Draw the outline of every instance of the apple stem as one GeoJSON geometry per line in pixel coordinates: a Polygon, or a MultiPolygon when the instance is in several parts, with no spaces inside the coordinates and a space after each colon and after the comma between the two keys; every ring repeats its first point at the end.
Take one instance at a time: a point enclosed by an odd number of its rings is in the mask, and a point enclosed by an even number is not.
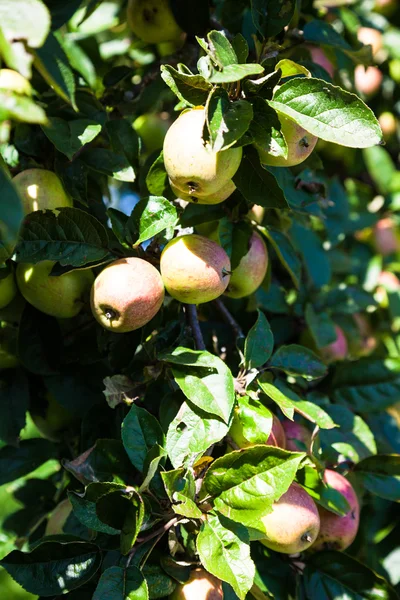
{"type": "Polygon", "coordinates": [[[186,304],[185,309],[193,336],[195,341],[196,349],[201,351],[206,350],[206,348],[200,326],[198,318],[196,305],[190,304],[186,304]]]}
{"type": "Polygon", "coordinates": [[[215,300],[215,303],[223,318],[233,330],[237,338],[241,338],[245,337],[242,330],[240,326],[226,307],[220,298],[215,300]]]}

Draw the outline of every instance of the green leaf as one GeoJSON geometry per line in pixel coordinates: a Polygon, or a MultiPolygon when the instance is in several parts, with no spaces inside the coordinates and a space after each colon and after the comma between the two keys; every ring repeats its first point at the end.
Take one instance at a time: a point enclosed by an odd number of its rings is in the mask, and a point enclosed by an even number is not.
{"type": "Polygon", "coordinates": [[[371,64],[372,60],[371,51],[365,45],[358,49],[352,48],[344,38],[343,36],[339,34],[333,26],[318,19],[313,19],[306,24],[303,31],[305,40],[311,42],[322,45],[341,50],[355,62],[365,64],[371,64]]]}
{"type": "Polygon", "coordinates": [[[43,131],[58,150],[72,160],[75,153],[85,145],[92,141],[101,132],[102,126],[88,119],[80,119],[69,121],[56,117],[49,118],[49,126],[43,127],[43,131]]]}
{"type": "Polygon", "coordinates": [[[55,445],[46,439],[34,439],[22,440],[17,448],[10,446],[5,446],[0,449],[0,485],[13,481],[30,473],[49,460],[57,457],[57,449],[55,445]]]}
{"type": "Polygon", "coordinates": [[[157,564],[152,564],[146,563],[143,568],[143,574],[146,580],[149,592],[149,599],[158,599],[168,597],[172,594],[176,586],[176,581],[167,575],[161,566],[157,564]]]}
{"type": "Polygon", "coordinates": [[[394,502],[400,502],[400,455],[383,455],[370,456],[364,459],[355,466],[354,471],[361,480],[366,489],[373,494],[394,502]]]}
{"type": "Polygon", "coordinates": [[[274,176],[268,171],[261,167],[257,153],[254,149],[248,148],[233,179],[236,186],[245,198],[249,204],[257,204],[266,208],[287,208],[287,203],[285,197],[274,176]]]}
{"type": "Polygon", "coordinates": [[[129,182],[135,181],[136,177],[134,170],[128,161],[125,155],[117,154],[111,150],[103,148],[89,148],[83,152],[80,158],[90,168],[107,176],[112,177],[120,181],[129,182]]]}
{"type": "Polygon", "coordinates": [[[206,413],[219,417],[227,423],[230,418],[235,399],[234,382],[230,370],[222,360],[209,352],[194,351],[183,347],[179,347],[170,354],[163,354],[160,358],[176,366],[172,367],[175,380],[185,395],[193,404],[206,413]]]}
{"type": "Polygon", "coordinates": [[[336,369],[331,388],[336,403],[347,405],[357,412],[377,412],[394,404],[400,400],[400,358],[381,359],[377,358],[362,358],[357,361],[338,365],[336,369]]]}
{"type": "Polygon", "coordinates": [[[119,529],[111,527],[100,520],[96,512],[96,502],[104,495],[115,490],[124,490],[126,486],[116,483],[101,483],[95,482],[89,484],[86,488],[84,493],[72,492],[68,492],[68,497],[72,505],[74,513],[78,520],[91,530],[110,535],[115,535],[119,533],[119,529]]]}
{"type": "Polygon", "coordinates": [[[163,196],[165,191],[169,186],[168,180],[168,176],[166,172],[165,167],[163,156],[163,151],[160,154],[151,166],[147,174],[146,179],[146,185],[148,190],[152,195],[157,196],[163,196]]]}
{"type": "Polygon", "coordinates": [[[280,231],[269,227],[257,227],[261,233],[263,233],[272,245],[280,261],[289,274],[296,288],[300,288],[301,270],[302,270],[301,263],[291,242],[290,238],[280,231]]]}
{"type": "Polygon", "coordinates": [[[308,326],[315,341],[317,348],[323,348],[335,342],[337,336],[334,323],[328,314],[329,313],[323,312],[317,313],[311,304],[307,304],[305,312],[305,318],[308,326]]]}
{"type": "Polygon", "coordinates": [[[187,403],[183,403],[177,415],[170,424],[168,429],[166,443],[166,448],[173,467],[177,469],[183,465],[189,466],[194,464],[198,457],[202,455],[211,445],[220,441],[228,432],[229,428],[226,424],[219,420],[211,418],[208,414],[201,411],[197,412],[196,407],[191,408],[187,403]]]}
{"type": "Polygon", "coordinates": [[[101,555],[97,546],[93,543],[76,541],[64,543],[48,541],[37,545],[30,553],[25,553],[15,550],[0,561],[0,565],[4,567],[11,576],[27,591],[33,594],[49,596],[64,594],[81,586],[91,579],[99,569],[101,562],[101,555]]]}
{"type": "Polygon", "coordinates": [[[324,551],[312,555],[303,573],[304,580],[303,585],[306,597],[312,600],[316,600],[322,597],[332,600],[339,598],[346,598],[346,600],[389,600],[397,600],[397,595],[394,589],[381,577],[367,567],[345,553],[333,551],[324,551]]]}
{"type": "Polygon", "coordinates": [[[273,416],[270,410],[258,400],[247,396],[243,396],[238,399],[238,405],[236,409],[232,425],[230,431],[230,435],[234,437],[235,429],[238,425],[240,436],[252,444],[265,444],[270,435],[273,423],[273,416]]]}
{"type": "Polygon", "coordinates": [[[160,466],[164,464],[167,454],[166,450],[159,445],[160,444],[155,444],[147,453],[143,469],[145,476],[143,481],[139,488],[139,492],[147,491],[151,487],[155,485],[157,486],[160,480],[159,481],[160,470],[161,472],[160,466]]]}
{"type": "Polygon", "coordinates": [[[372,111],[357,96],[321,80],[310,78],[295,78],[285,83],[278,89],[270,103],[272,107],[291,118],[310,133],[324,140],[354,148],[364,148],[378,144],[382,142],[382,135],[379,124],[372,111]]]}
{"type": "Polygon", "coordinates": [[[0,208],[0,256],[2,260],[9,257],[12,251],[17,238],[20,226],[24,216],[21,200],[8,174],[2,164],[0,164],[0,187],[2,191],[2,196],[0,208]]]}
{"type": "Polygon", "coordinates": [[[252,63],[253,64],[244,64],[228,65],[224,67],[219,71],[212,69],[210,76],[208,77],[208,81],[213,84],[233,83],[253,75],[257,75],[263,73],[264,69],[261,65],[252,63]]]}
{"type": "Polygon", "coordinates": [[[209,138],[212,149],[216,152],[225,150],[237,142],[248,129],[253,116],[253,110],[251,104],[244,100],[239,100],[231,102],[227,93],[223,88],[216,88],[216,90],[211,94],[207,103],[207,123],[209,138]]]}
{"type": "Polygon", "coordinates": [[[297,251],[303,256],[305,268],[313,286],[319,289],[330,282],[331,275],[331,268],[327,254],[323,248],[322,242],[317,233],[295,221],[294,220],[289,233],[292,242],[297,251]]]}
{"type": "Polygon", "coordinates": [[[196,541],[196,547],[202,563],[206,570],[221,580],[230,584],[239,598],[243,600],[252,586],[255,574],[255,566],[250,556],[250,549],[248,535],[246,528],[231,522],[225,516],[208,513],[206,521],[202,525],[196,541]]]}
{"type": "Polygon", "coordinates": [[[369,175],[373,180],[379,192],[384,195],[397,191],[399,187],[399,175],[396,166],[387,150],[381,147],[371,147],[363,150],[363,155],[369,175]]]}
{"type": "Polygon", "coordinates": [[[200,75],[194,75],[180,72],[168,65],[161,65],[161,76],[165,82],[185,106],[194,106],[203,105],[207,102],[208,95],[212,88],[211,84],[206,79],[200,75]]]}
{"type": "Polygon", "coordinates": [[[164,438],[161,427],[155,417],[144,409],[133,404],[128,414],[125,418],[122,424],[122,440],[126,451],[133,465],[142,473],[146,456],[148,452],[155,444],[159,444],[162,448],[164,445],[164,438]]]}
{"type": "Polygon", "coordinates": [[[257,149],[277,157],[282,157],[286,158],[288,153],[288,148],[286,140],[281,130],[281,124],[276,111],[264,100],[259,97],[255,97],[252,103],[253,107],[254,117],[249,129],[249,134],[254,145],[257,149]]]}
{"type": "Polygon", "coordinates": [[[107,122],[105,126],[105,129],[110,138],[112,148],[115,153],[124,157],[129,164],[134,167],[137,163],[139,159],[139,138],[137,133],[131,124],[127,119],[115,119],[107,122]]]}
{"type": "Polygon", "coordinates": [[[172,508],[176,514],[182,515],[191,518],[201,518],[203,514],[201,510],[197,506],[195,502],[196,488],[194,476],[191,470],[180,468],[172,471],[162,472],[161,475],[167,494],[172,504],[172,508]]]}
{"type": "Polygon", "coordinates": [[[138,202],[126,224],[127,230],[135,232],[137,234],[129,240],[134,247],[139,245],[143,242],[157,235],[166,229],[176,226],[177,220],[177,213],[175,205],[164,197],[155,196],[151,196],[142,199],[138,202]]]}
{"type": "Polygon", "coordinates": [[[126,568],[114,566],[105,570],[101,576],[93,596],[93,600],[128,600],[148,600],[149,598],[147,583],[141,571],[136,566],[130,566],[126,568]]]}
{"type": "Polygon", "coordinates": [[[101,521],[110,527],[120,531],[120,550],[123,555],[127,555],[134,545],[143,523],[144,515],[144,504],[142,498],[132,486],[123,490],[114,490],[106,491],[96,502],[96,514],[101,521]]]}
{"type": "Polygon", "coordinates": [[[316,468],[307,465],[297,473],[296,479],[304,488],[311,497],[320,505],[324,508],[340,516],[346,515],[350,510],[350,505],[344,496],[337,490],[325,484],[322,479],[316,468]]]}
{"type": "Polygon", "coordinates": [[[271,511],[273,502],[278,500],[287,490],[292,482],[305,455],[301,453],[291,453],[281,449],[269,446],[255,446],[244,450],[233,452],[215,460],[209,468],[204,481],[205,488],[209,494],[215,498],[214,505],[215,509],[229,518],[255,530],[261,535],[266,532],[261,518],[271,511]]]}
{"type": "Polygon", "coordinates": [[[263,312],[258,310],[257,320],[250,330],[246,338],[244,348],[244,355],[246,364],[249,369],[260,367],[269,360],[273,350],[274,340],[272,332],[268,321],[263,312]]]}
{"type": "Polygon", "coordinates": [[[229,65],[237,64],[238,60],[235,52],[231,44],[224,33],[220,31],[214,30],[209,32],[207,36],[209,44],[208,48],[212,58],[217,65],[222,68],[229,65]]]}
{"type": "Polygon", "coordinates": [[[57,35],[50,33],[42,46],[35,51],[35,66],[50,86],[54,89],[56,93],[66,101],[71,104],[74,109],[77,110],[75,99],[75,79],[67,57],[58,40],[57,35]]]}
{"type": "Polygon", "coordinates": [[[253,23],[260,34],[265,38],[274,36],[281,32],[285,26],[289,23],[294,13],[295,5],[296,4],[294,0],[251,0],[251,12],[253,23]]]}
{"type": "Polygon", "coordinates": [[[282,74],[281,77],[284,78],[291,77],[297,75],[304,75],[309,78],[311,75],[308,69],[301,65],[289,59],[281,59],[275,66],[276,71],[280,70],[282,74]]]}
{"type": "Polygon", "coordinates": [[[321,361],[317,355],[308,348],[294,344],[286,346],[281,346],[274,354],[270,362],[270,367],[276,369],[282,370],[288,375],[304,377],[308,382],[323,377],[327,372],[327,366],[321,361]]]}
{"type": "Polygon", "coordinates": [[[8,90],[0,90],[0,121],[12,120],[34,124],[47,124],[47,119],[45,111],[30,98],[8,90]]]}
{"type": "Polygon", "coordinates": [[[108,249],[108,236],[104,227],[95,217],[80,209],[64,207],[58,210],[57,216],[53,211],[36,211],[25,218],[20,232],[19,241],[15,250],[17,262],[24,262],[37,263],[44,260],[52,260],[57,261],[63,266],[70,265],[74,267],[82,267],[87,264],[100,263],[112,257],[108,249]]]}

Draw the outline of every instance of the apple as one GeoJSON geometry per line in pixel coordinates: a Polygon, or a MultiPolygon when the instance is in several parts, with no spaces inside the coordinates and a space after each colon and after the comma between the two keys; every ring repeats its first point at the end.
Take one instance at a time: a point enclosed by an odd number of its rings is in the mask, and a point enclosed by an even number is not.
{"type": "Polygon", "coordinates": [[[267,272],[268,266],[268,253],[266,245],[262,238],[257,232],[253,232],[249,244],[249,250],[241,259],[237,267],[233,269],[228,287],[225,292],[225,295],[236,299],[248,296],[257,290],[263,281],[267,272]]]}
{"type": "Polygon", "coordinates": [[[84,305],[86,296],[89,292],[95,276],[90,269],[71,271],[61,276],[49,276],[55,262],[46,260],[36,264],[24,263],[17,264],[16,275],[18,287],[25,300],[44,313],[59,318],[72,318],[80,312],[84,305]]]}
{"type": "Polygon", "coordinates": [[[164,161],[166,170],[172,184],[182,193],[199,198],[210,196],[220,191],[232,179],[240,165],[242,154],[242,148],[232,148],[219,152],[213,151],[209,145],[203,141],[203,131],[206,115],[204,107],[197,107],[182,112],[169,129],[164,139],[164,161]]]}
{"type": "Polygon", "coordinates": [[[357,65],[354,72],[355,80],[355,87],[358,92],[365,95],[367,97],[371,97],[377,93],[381,86],[383,78],[383,75],[379,68],[375,66],[370,66],[366,68],[362,65],[357,65]]]}
{"type": "Polygon", "coordinates": [[[189,580],[183,584],[177,586],[173,593],[170,596],[170,600],[223,600],[222,582],[202,568],[192,569],[189,580]]]}
{"type": "Polygon", "coordinates": [[[320,528],[320,519],[317,507],[310,495],[297,483],[293,482],[288,489],[281,497],[278,501],[273,504],[272,511],[263,517],[262,520],[266,532],[266,537],[260,540],[262,544],[277,552],[288,554],[293,554],[301,552],[305,550],[313,544],[317,538],[320,528]]]}
{"type": "Polygon", "coordinates": [[[127,18],[129,26],[135,35],[144,42],[157,44],[178,39],[183,33],[176,21],[170,6],[169,0],[129,0],[127,8],[127,18]]]}
{"type": "Polygon", "coordinates": [[[55,508],[51,514],[46,526],[45,532],[45,536],[55,535],[59,535],[63,533],[63,529],[66,523],[68,518],[72,511],[72,505],[69,499],[65,499],[58,504],[55,508]]]}
{"type": "Polygon", "coordinates": [[[0,309],[0,320],[6,323],[15,325],[19,325],[26,302],[21,294],[17,288],[16,295],[12,301],[8,304],[4,308],[0,309]]]}
{"type": "Polygon", "coordinates": [[[170,185],[172,190],[176,197],[188,202],[196,203],[201,204],[208,204],[212,205],[221,203],[229,197],[235,191],[236,187],[232,180],[229,180],[223,187],[212,194],[207,196],[199,197],[194,194],[190,195],[180,191],[170,180],[170,185]]]}
{"type": "Polygon", "coordinates": [[[376,29],[368,27],[360,27],[357,33],[357,37],[360,42],[365,45],[372,45],[372,53],[374,57],[382,48],[383,43],[382,36],[381,32],[376,29]]]}
{"type": "Polygon", "coordinates": [[[13,178],[13,182],[22,200],[24,211],[27,214],[39,210],[53,209],[64,207],[72,207],[73,203],[66,193],[58,176],[51,171],[42,169],[32,168],[21,172],[13,178]]]}
{"type": "Polygon", "coordinates": [[[336,361],[345,360],[348,354],[348,343],[343,331],[339,326],[335,325],[336,336],[336,340],[332,343],[325,347],[320,350],[320,354],[324,361],[328,363],[336,361]]]}
{"type": "Polygon", "coordinates": [[[375,4],[373,8],[374,11],[387,17],[389,17],[396,11],[398,4],[397,0],[375,0],[375,4]]]}
{"type": "MultiPolygon", "coordinates": [[[[235,444],[240,448],[246,448],[254,446],[256,443],[269,445],[286,449],[286,442],[285,433],[279,420],[276,415],[272,415],[272,425],[267,437],[264,433],[264,438],[257,442],[251,442],[246,436],[241,418],[241,413],[240,408],[235,408],[232,423],[229,434],[235,444]]],[[[265,418],[264,411],[261,411],[259,418],[265,418]]],[[[254,412],[258,412],[256,406],[252,405],[254,412]]]]}
{"type": "Polygon", "coordinates": [[[265,208],[259,205],[255,204],[254,204],[248,213],[248,217],[259,225],[261,225],[263,222],[266,210],[265,208]]]}
{"type": "Polygon", "coordinates": [[[312,437],[310,431],[303,425],[295,421],[291,421],[290,419],[284,419],[282,422],[282,427],[286,437],[286,449],[295,452],[309,452],[310,450],[312,437]]]}
{"type": "Polygon", "coordinates": [[[387,308],[389,304],[388,292],[396,292],[400,290],[400,281],[397,276],[393,273],[388,271],[382,271],[378,278],[378,285],[375,291],[374,296],[381,308],[387,308]]]}
{"type": "Polygon", "coordinates": [[[16,295],[17,291],[17,287],[15,281],[14,274],[12,270],[8,270],[8,274],[4,277],[0,279],[0,309],[2,309],[9,305],[16,295]]]}
{"type": "Polygon", "coordinates": [[[342,494],[349,503],[350,509],[346,515],[342,516],[337,515],[321,507],[318,507],[320,518],[320,531],[317,539],[311,550],[314,551],[332,549],[342,551],[348,548],[355,539],[359,526],[360,508],[357,496],[352,486],[348,480],[339,473],[326,468],[323,479],[326,484],[342,494]]]}
{"type": "Polygon", "coordinates": [[[278,114],[281,125],[281,131],[286,141],[288,148],[288,154],[286,158],[279,156],[275,156],[269,153],[264,149],[254,144],[257,150],[260,158],[260,162],[265,165],[283,167],[288,167],[297,165],[303,162],[312,152],[318,140],[317,137],[309,133],[292,119],[282,114],[278,114]]]}
{"type": "Polygon", "coordinates": [[[61,440],[63,432],[75,421],[75,416],[60,404],[58,403],[56,399],[51,393],[47,392],[45,395],[46,404],[44,410],[39,410],[34,407],[30,409],[30,415],[36,427],[41,435],[45,438],[56,442],[61,440]]]}
{"type": "Polygon", "coordinates": [[[30,82],[18,72],[14,70],[3,68],[5,69],[0,69],[0,89],[11,91],[23,95],[32,95],[32,88],[30,82]]]}
{"type": "Polygon", "coordinates": [[[383,133],[384,139],[389,140],[396,134],[397,128],[397,120],[393,113],[389,111],[384,111],[379,115],[378,120],[383,133]]]}
{"type": "Polygon", "coordinates": [[[334,77],[335,71],[334,65],[332,63],[327,57],[324,52],[323,49],[317,46],[309,46],[308,49],[310,53],[313,62],[318,65],[325,69],[332,78],[334,77]]]}
{"type": "Polygon", "coordinates": [[[377,347],[377,340],[373,333],[370,323],[365,315],[358,313],[353,314],[353,320],[354,320],[359,333],[359,338],[354,341],[350,339],[350,347],[352,352],[356,357],[367,356],[371,354],[377,347]]]}
{"type": "Polygon", "coordinates": [[[170,295],[181,302],[192,304],[198,304],[208,302],[217,298],[225,291],[229,283],[231,266],[229,257],[219,244],[203,236],[192,234],[178,237],[170,241],[163,250],[160,263],[161,274],[165,287],[170,295]]]}
{"type": "Polygon", "coordinates": [[[0,329],[0,370],[5,369],[14,368],[19,365],[19,359],[17,355],[17,331],[14,327],[3,325],[0,329]]]}
{"type": "Polygon", "coordinates": [[[374,243],[377,252],[382,255],[385,256],[392,254],[400,250],[400,242],[395,224],[390,217],[386,217],[379,220],[374,227],[373,232],[374,243]]]}
{"type": "Polygon", "coordinates": [[[137,117],[133,123],[133,127],[142,140],[146,154],[149,154],[157,150],[162,148],[165,135],[169,127],[168,120],[163,118],[158,113],[146,113],[137,117]]]}
{"type": "Polygon", "coordinates": [[[164,299],[164,285],[158,270],[148,262],[142,259],[134,257],[120,259],[110,264],[96,278],[91,289],[91,306],[94,317],[104,328],[117,333],[123,333],[132,331],[144,326],[154,317],[161,307],[164,299]]]}
{"type": "Polygon", "coordinates": [[[390,60],[389,65],[389,72],[390,76],[396,83],[400,83],[400,59],[397,58],[395,59],[390,60]]]}

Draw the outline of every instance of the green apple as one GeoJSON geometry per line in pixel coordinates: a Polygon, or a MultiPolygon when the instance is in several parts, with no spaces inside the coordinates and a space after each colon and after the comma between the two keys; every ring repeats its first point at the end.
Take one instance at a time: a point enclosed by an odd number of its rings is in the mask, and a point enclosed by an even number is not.
{"type": "Polygon", "coordinates": [[[59,178],[54,172],[42,169],[32,168],[21,172],[13,178],[13,182],[22,200],[25,215],[35,211],[48,209],[53,210],[57,208],[73,206],[72,200],[67,195],[59,178]]]}
{"type": "Polygon", "coordinates": [[[165,136],[169,126],[168,120],[164,119],[157,113],[147,113],[137,117],[133,123],[133,127],[142,140],[146,154],[149,154],[157,150],[162,148],[165,136]]]}
{"type": "Polygon", "coordinates": [[[230,277],[230,259],[224,250],[216,243],[203,236],[193,234],[179,237],[170,241],[162,252],[160,264],[161,274],[165,287],[171,296],[182,303],[197,304],[208,302],[217,298],[224,292],[229,283],[230,277]]]}
{"type": "Polygon", "coordinates": [[[265,407],[262,405],[258,407],[257,402],[251,401],[248,407],[244,406],[244,413],[242,418],[241,408],[240,406],[234,410],[233,418],[229,434],[235,444],[240,448],[246,448],[254,446],[256,444],[264,444],[286,449],[286,440],[285,433],[279,420],[276,415],[272,415],[272,426],[271,423],[271,415],[267,417],[265,407]],[[252,427],[252,439],[258,441],[252,441],[246,437],[246,430],[242,421],[247,418],[247,427],[252,427]],[[267,434],[263,434],[263,438],[255,434],[260,428],[264,420],[266,428],[262,427],[264,432],[267,428],[267,434]],[[252,424],[252,411],[254,414],[254,420],[252,424]]]}
{"type": "Polygon", "coordinates": [[[44,313],[59,318],[70,318],[76,316],[82,309],[95,277],[90,269],[71,271],[61,276],[49,276],[55,262],[51,261],[43,261],[36,264],[24,263],[17,264],[16,277],[19,289],[25,300],[44,313]]]}
{"type": "Polygon", "coordinates": [[[164,299],[164,286],[160,274],[156,268],[148,262],[139,258],[129,257],[117,260],[105,268],[96,278],[93,284],[91,294],[91,306],[93,314],[97,321],[105,328],[118,333],[123,333],[135,330],[145,325],[154,317],[161,307],[164,299]]]}
{"type": "Polygon", "coordinates": [[[181,193],[198,198],[208,197],[216,193],[229,183],[239,167],[242,156],[242,148],[232,148],[216,153],[208,144],[203,142],[203,131],[206,116],[204,106],[183,111],[169,129],[164,140],[164,161],[166,170],[171,182],[181,193]]]}
{"type": "Polygon", "coordinates": [[[170,179],[170,185],[172,190],[176,197],[182,200],[193,203],[214,205],[222,202],[228,198],[235,191],[236,187],[232,180],[228,181],[222,188],[210,195],[201,197],[197,197],[196,194],[187,194],[179,190],[170,179]]]}
{"type": "Polygon", "coordinates": [[[170,6],[169,0],[129,0],[127,8],[127,18],[130,28],[137,37],[147,43],[159,43],[177,40],[183,33],[176,21],[170,6]]]}
{"type": "Polygon", "coordinates": [[[170,596],[170,600],[223,600],[224,596],[221,581],[202,568],[198,568],[192,570],[188,581],[181,585],[178,585],[174,591],[170,596]]]}
{"type": "Polygon", "coordinates": [[[17,287],[15,281],[14,274],[12,270],[7,269],[8,273],[6,276],[0,279],[0,309],[2,309],[9,305],[16,295],[17,291],[17,287]]]}
{"type": "Polygon", "coordinates": [[[0,310],[0,321],[10,324],[18,325],[21,320],[22,314],[26,304],[25,300],[17,288],[17,292],[13,300],[6,306],[0,310]]]}
{"type": "Polygon", "coordinates": [[[55,535],[59,535],[63,533],[63,529],[66,523],[68,518],[72,511],[72,505],[69,499],[65,499],[57,505],[51,514],[46,527],[45,532],[45,536],[55,535]]]}
{"type": "Polygon", "coordinates": [[[225,295],[236,299],[248,296],[257,290],[263,281],[267,272],[268,266],[268,253],[267,248],[262,238],[257,232],[253,232],[249,242],[249,247],[248,251],[241,259],[237,267],[233,269],[228,287],[225,292],[225,295]]]}
{"type": "Polygon", "coordinates": [[[390,76],[396,83],[400,83],[400,59],[398,58],[390,60],[389,65],[389,72],[390,76]]]}
{"type": "Polygon", "coordinates": [[[57,401],[53,395],[47,392],[45,396],[45,406],[43,410],[38,410],[35,408],[30,408],[30,413],[32,420],[39,432],[43,437],[52,441],[60,441],[63,433],[75,420],[75,416],[61,405],[57,401]]]}
{"type": "Polygon", "coordinates": [[[375,66],[370,66],[366,68],[362,65],[357,65],[354,72],[355,83],[355,87],[358,92],[369,98],[375,95],[381,87],[383,75],[379,68],[375,66]]]}
{"type": "Polygon", "coordinates": [[[353,487],[349,481],[339,473],[330,469],[326,469],[324,475],[324,482],[330,487],[341,493],[347,501],[350,507],[349,511],[344,516],[340,516],[320,507],[318,509],[320,517],[320,531],[316,541],[310,551],[329,550],[337,550],[342,551],[347,549],[355,539],[359,527],[360,511],[359,501],[353,487]]]}
{"type": "Polygon", "coordinates": [[[267,536],[259,541],[269,548],[277,552],[288,554],[293,554],[301,552],[310,547],[316,541],[320,528],[320,519],[317,507],[310,495],[298,484],[294,482],[278,501],[273,504],[272,511],[263,517],[262,520],[267,536]]]}
{"type": "Polygon", "coordinates": [[[30,82],[18,72],[14,70],[3,68],[5,69],[0,69],[0,89],[9,90],[22,95],[32,95],[32,88],[30,82]]]}
{"type": "Polygon", "coordinates": [[[282,114],[278,114],[281,125],[281,131],[286,141],[288,148],[288,153],[286,158],[279,156],[274,156],[259,146],[255,145],[259,155],[261,163],[269,166],[288,167],[294,166],[303,162],[312,152],[318,140],[316,136],[312,135],[290,118],[282,114]]]}

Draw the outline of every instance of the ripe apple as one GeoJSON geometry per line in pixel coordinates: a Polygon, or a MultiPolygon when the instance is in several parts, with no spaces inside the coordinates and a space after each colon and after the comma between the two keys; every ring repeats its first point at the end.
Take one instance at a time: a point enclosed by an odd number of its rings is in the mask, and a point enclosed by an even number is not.
{"type": "Polygon", "coordinates": [[[269,166],[288,167],[297,165],[303,162],[312,152],[318,140],[316,136],[312,135],[290,118],[282,114],[278,114],[281,125],[281,131],[287,143],[288,149],[288,154],[286,158],[279,156],[275,156],[269,153],[260,147],[255,145],[259,155],[261,163],[269,166]]]}
{"type": "Polygon", "coordinates": [[[14,273],[10,270],[8,270],[8,274],[4,278],[0,279],[0,309],[2,309],[9,305],[16,295],[17,291],[17,287],[15,282],[14,273]]]}
{"type": "Polygon", "coordinates": [[[72,511],[72,505],[69,499],[65,499],[58,504],[53,511],[50,516],[48,520],[47,525],[45,531],[45,536],[55,535],[59,535],[63,533],[63,529],[65,525],[68,518],[72,511]]]}
{"type": "Polygon", "coordinates": [[[191,571],[190,577],[186,583],[177,586],[173,593],[170,596],[170,600],[223,600],[222,582],[202,568],[198,568],[191,571]]]}
{"type": "Polygon", "coordinates": [[[218,204],[222,202],[228,198],[235,191],[236,187],[232,180],[228,181],[222,188],[210,195],[201,197],[197,197],[196,194],[187,194],[179,190],[170,180],[171,188],[176,197],[188,202],[196,203],[201,204],[210,204],[208,205],[218,204]]]}
{"type": "Polygon", "coordinates": [[[74,206],[71,199],[67,195],[58,176],[54,173],[48,170],[33,168],[21,172],[13,178],[13,182],[22,200],[25,215],[35,211],[48,209],[53,210],[57,208],[74,206]]]}
{"type": "Polygon", "coordinates": [[[110,264],[96,277],[91,290],[91,306],[94,317],[104,328],[117,333],[123,333],[132,331],[144,326],[154,317],[161,307],[164,299],[164,285],[158,270],[148,262],[139,258],[130,257],[120,259],[110,264]]]}
{"type": "Polygon", "coordinates": [[[127,18],[130,28],[137,37],[145,42],[158,44],[162,42],[173,41],[179,38],[183,32],[177,23],[170,7],[169,0],[129,0],[127,8],[127,18]]]}
{"type": "MultiPolygon", "coordinates": [[[[229,431],[229,435],[235,444],[240,448],[246,448],[254,446],[256,442],[252,442],[245,437],[245,433],[241,419],[240,412],[240,408],[236,408],[234,414],[231,427],[229,431]]],[[[285,433],[279,420],[276,415],[272,415],[272,426],[268,436],[264,435],[264,439],[257,442],[258,444],[264,443],[267,445],[278,447],[285,449],[286,447],[286,442],[285,433]]],[[[253,407],[256,413],[256,407],[253,407]]]]}
{"type": "Polygon", "coordinates": [[[249,244],[249,250],[241,259],[237,267],[233,269],[228,287],[225,292],[225,295],[236,299],[248,296],[257,290],[263,281],[267,272],[268,266],[268,251],[265,243],[261,237],[257,232],[253,232],[249,244]]]}
{"type": "Polygon", "coordinates": [[[325,69],[332,78],[334,77],[335,71],[334,65],[332,63],[327,57],[321,47],[315,46],[309,46],[308,49],[311,55],[312,61],[320,66],[325,69]]]}
{"type": "Polygon", "coordinates": [[[32,88],[30,82],[17,71],[4,68],[6,69],[0,69],[0,89],[8,90],[22,95],[32,95],[32,88]]]}
{"type": "Polygon", "coordinates": [[[286,449],[295,452],[309,452],[311,444],[312,437],[310,431],[303,425],[295,421],[291,421],[290,419],[284,419],[282,422],[282,427],[284,431],[286,438],[286,449]]]}
{"type": "Polygon", "coordinates": [[[360,27],[357,33],[357,37],[360,42],[365,45],[372,45],[372,53],[374,57],[382,48],[383,43],[382,36],[381,32],[376,29],[368,27],[360,27]]]}
{"type": "Polygon", "coordinates": [[[320,528],[320,519],[317,507],[310,495],[297,483],[293,482],[286,493],[282,495],[280,499],[273,504],[272,512],[261,518],[267,533],[266,537],[260,540],[263,544],[274,551],[289,554],[293,554],[301,552],[305,550],[313,544],[317,538],[320,528]]]}
{"type": "Polygon", "coordinates": [[[342,494],[349,503],[350,509],[346,515],[342,516],[337,515],[321,507],[318,507],[320,518],[320,531],[317,539],[311,550],[314,551],[332,549],[342,551],[348,548],[355,539],[359,525],[360,508],[357,496],[352,486],[348,480],[340,474],[332,470],[326,469],[324,475],[324,482],[342,494]]]}
{"type": "Polygon", "coordinates": [[[24,263],[17,264],[16,277],[19,289],[25,300],[44,313],[59,318],[70,318],[76,316],[82,309],[94,279],[94,275],[90,269],[71,271],[61,276],[49,276],[55,262],[51,261],[43,261],[36,264],[24,263]]]}
{"type": "Polygon", "coordinates": [[[397,120],[393,113],[389,111],[384,111],[379,115],[378,120],[383,133],[384,138],[386,141],[391,139],[396,133],[397,129],[397,120]]]}
{"type": "Polygon", "coordinates": [[[223,293],[229,284],[231,267],[229,258],[225,251],[217,243],[202,236],[193,234],[179,237],[170,241],[162,252],[160,264],[161,274],[165,287],[171,296],[182,303],[197,304],[208,302],[217,298],[223,293]]]}
{"type": "Polygon", "coordinates": [[[164,139],[169,126],[168,120],[162,118],[159,114],[153,113],[146,113],[137,117],[133,123],[133,127],[142,140],[146,154],[149,154],[157,150],[162,148],[164,139]]]}
{"type": "Polygon", "coordinates": [[[341,360],[345,360],[348,354],[348,343],[343,331],[339,326],[335,325],[335,329],[337,337],[335,341],[327,346],[321,349],[320,353],[324,361],[328,363],[341,360]]]}
{"type": "Polygon", "coordinates": [[[35,407],[31,408],[30,411],[31,418],[41,435],[45,438],[56,442],[60,440],[64,431],[73,423],[75,419],[74,415],[60,404],[51,393],[47,392],[45,396],[46,406],[45,404],[44,410],[39,410],[35,407]]]}
{"type": "Polygon", "coordinates": [[[375,66],[370,66],[366,68],[362,65],[357,65],[354,72],[355,80],[355,87],[358,92],[363,94],[367,97],[372,97],[377,93],[381,86],[383,78],[383,75],[379,68],[375,66]]]}
{"type": "Polygon", "coordinates": [[[379,220],[374,227],[373,234],[376,251],[381,255],[386,256],[399,251],[400,249],[400,242],[395,224],[391,218],[387,217],[379,220]]]}
{"type": "Polygon", "coordinates": [[[242,148],[232,148],[219,152],[215,152],[203,140],[203,128],[205,124],[205,110],[203,106],[183,111],[169,129],[164,140],[164,159],[165,167],[172,184],[182,193],[199,198],[210,196],[220,191],[232,179],[240,165],[242,154],[242,148]]]}

